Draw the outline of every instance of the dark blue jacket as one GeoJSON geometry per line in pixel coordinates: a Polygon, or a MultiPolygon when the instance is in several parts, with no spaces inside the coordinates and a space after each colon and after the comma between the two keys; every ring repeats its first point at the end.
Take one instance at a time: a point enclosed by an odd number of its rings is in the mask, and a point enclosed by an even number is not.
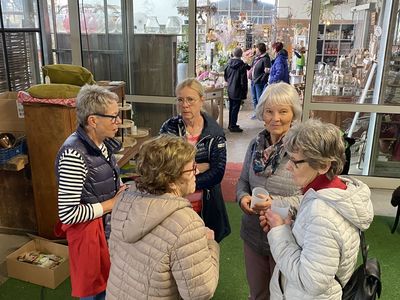
{"type": "Polygon", "coordinates": [[[269,79],[269,84],[275,83],[283,81],[284,82],[289,83],[288,59],[288,54],[286,50],[282,48],[282,50],[278,52],[277,56],[273,62],[270,72],[269,79]]]}
{"type": "MultiPolygon", "coordinates": [[[[223,198],[220,184],[224,175],[226,163],[226,139],[222,128],[217,123],[217,122],[205,113],[202,113],[204,121],[204,127],[196,146],[197,150],[195,160],[198,163],[209,163],[210,169],[203,173],[196,175],[196,189],[203,189],[203,202],[201,215],[207,227],[215,231],[215,239],[218,243],[231,232],[230,225],[223,198]]],[[[181,116],[177,116],[165,121],[160,130],[160,134],[171,134],[182,137],[186,137],[186,129],[185,124],[181,116]]]]}

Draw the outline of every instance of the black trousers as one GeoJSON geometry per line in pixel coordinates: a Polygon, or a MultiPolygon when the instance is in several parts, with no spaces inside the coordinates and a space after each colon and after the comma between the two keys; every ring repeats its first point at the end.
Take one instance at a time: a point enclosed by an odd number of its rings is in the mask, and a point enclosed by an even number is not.
{"type": "Polygon", "coordinates": [[[231,128],[239,126],[237,125],[238,115],[241,103],[241,100],[237,100],[229,99],[229,123],[228,128],[231,128]]]}

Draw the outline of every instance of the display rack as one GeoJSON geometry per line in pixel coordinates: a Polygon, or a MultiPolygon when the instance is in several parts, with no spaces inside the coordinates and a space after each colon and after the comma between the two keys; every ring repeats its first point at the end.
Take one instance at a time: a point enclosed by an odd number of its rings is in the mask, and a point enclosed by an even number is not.
{"type": "Polygon", "coordinates": [[[204,58],[205,56],[206,51],[207,33],[208,29],[207,28],[207,24],[204,23],[202,24],[197,23],[196,26],[196,42],[197,40],[196,47],[196,59],[204,58]]]}
{"type": "Polygon", "coordinates": [[[353,47],[354,41],[354,24],[329,24],[331,25],[320,24],[318,29],[317,50],[315,61],[315,66],[316,68],[319,62],[323,62],[330,65],[336,65],[337,62],[340,56],[350,54],[353,47]]]}

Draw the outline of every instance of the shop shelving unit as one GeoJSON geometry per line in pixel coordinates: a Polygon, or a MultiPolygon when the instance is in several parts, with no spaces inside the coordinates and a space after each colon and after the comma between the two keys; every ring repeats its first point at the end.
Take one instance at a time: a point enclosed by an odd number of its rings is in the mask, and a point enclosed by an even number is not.
{"type": "Polygon", "coordinates": [[[323,62],[331,65],[335,65],[341,55],[348,55],[353,47],[354,41],[354,24],[329,24],[331,25],[320,24],[318,32],[317,48],[317,52],[315,60],[315,64],[316,66],[319,62],[323,62]]]}

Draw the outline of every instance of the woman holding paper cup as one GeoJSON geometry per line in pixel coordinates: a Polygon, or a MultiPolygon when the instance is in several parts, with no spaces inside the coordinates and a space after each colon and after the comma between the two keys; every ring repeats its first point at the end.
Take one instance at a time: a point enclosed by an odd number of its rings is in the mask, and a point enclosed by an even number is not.
{"type": "Polygon", "coordinates": [[[261,226],[266,227],[271,251],[276,263],[274,273],[270,283],[271,299],[341,299],[342,291],[341,285],[345,285],[352,274],[357,261],[359,245],[359,230],[367,230],[373,218],[373,209],[370,197],[370,190],[364,183],[349,177],[338,177],[343,167],[345,155],[345,148],[341,132],[336,126],[311,119],[304,123],[294,126],[285,137],[285,145],[288,155],[287,169],[292,173],[294,182],[301,187],[304,195],[299,207],[297,215],[292,227],[286,224],[291,224],[290,218],[283,219],[270,209],[260,215],[261,226]]]}
{"type": "Polygon", "coordinates": [[[264,188],[270,195],[293,196],[293,201],[298,202],[299,190],[294,183],[291,175],[285,166],[288,160],[283,144],[282,139],[293,123],[301,119],[301,107],[298,94],[294,88],[286,83],[278,83],[269,85],[262,95],[256,109],[256,115],[258,119],[264,121],[265,128],[250,143],[245,158],[242,171],[237,186],[237,198],[240,206],[244,213],[242,220],[240,235],[244,242],[244,253],[247,279],[250,291],[249,300],[269,299],[269,282],[275,265],[269,247],[267,238],[259,224],[258,213],[270,206],[271,201],[267,201],[266,192],[258,192],[254,189],[258,187],[264,188]],[[254,203],[258,198],[259,203],[254,203]]]}

